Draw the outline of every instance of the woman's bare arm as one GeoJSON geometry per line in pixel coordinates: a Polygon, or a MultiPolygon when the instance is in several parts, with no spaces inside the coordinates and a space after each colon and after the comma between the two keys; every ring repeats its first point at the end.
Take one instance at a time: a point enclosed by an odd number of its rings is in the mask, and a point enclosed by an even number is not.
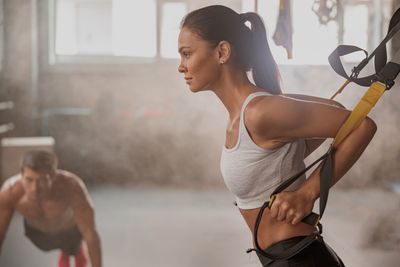
{"type": "MultiPolygon", "coordinates": [[[[283,142],[287,142],[301,138],[307,139],[312,138],[330,138],[334,137],[350,113],[350,111],[330,105],[322,104],[309,101],[302,101],[280,96],[274,96],[272,97],[267,97],[253,105],[247,113],[248,118],[247,127],[251,133],[267,140],[277,140],[283,142]]],[[[279,220],[285,220],[292,223],[297,223],[305,216],[311,212],[313,204],[319,195],[319,171],[315,170],[306,182],[296,191],[292,192],[283,192],[278,195],[271,208],[271,216],[275,217],[279,220]]],[[[334,161],[334,165],[332,185],[336,183],[354,164],[368,145],[376,131],[376,125],[370,118],[366,118],[361,125],[348,135],[343,142],[337,146],[334,161]]]]}
{"type": "MultiPolygon", "coordinates": [[[[341,108],[345,108],[342,104],[334,100],[318,97],[306,95],[298,94],[284,94],[284,96],[300,100],[315,102],[323,104],[332,105],[341,108]]],[[[322,143],[327,139],[324,138],[313,138],[309,139],[305,140],[306,145],[305,158],[309,156],[312,153],[318,148],[319,148],[322,143]]]]}

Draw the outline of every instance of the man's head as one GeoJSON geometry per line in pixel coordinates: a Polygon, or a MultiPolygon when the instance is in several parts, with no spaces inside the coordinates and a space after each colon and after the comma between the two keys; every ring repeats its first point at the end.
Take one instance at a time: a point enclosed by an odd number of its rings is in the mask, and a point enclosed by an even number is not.
{"type": "Polygon", "coordinates": [[[55,154],[47,151],[39,150],[33,150],[24,154],[21,163],[21,172],[23,184],[25,190],[29,198],[35,199],[39,197],[42,197],[49,193],[50,191],[53,180],[56,174],[58,161],[55,154]]]}

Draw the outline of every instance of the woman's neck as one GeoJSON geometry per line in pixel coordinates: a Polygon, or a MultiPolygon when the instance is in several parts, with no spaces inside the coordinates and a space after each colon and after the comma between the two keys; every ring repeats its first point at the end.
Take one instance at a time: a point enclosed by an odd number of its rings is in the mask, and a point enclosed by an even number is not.
{"type": "Polygon", "coordinates": [[[227,110],[229,114],[230,120],[233,120],[239,116],[242,105],[248,95],[257,91],[261,91],[261,89],[257,87],[249,81],[246,73],[242,71],[232,71],[227,72],[223,75],[221,75],[221,79],[219,80],[218,85],[214,87],[213,91],[218,97],[224,105],[227,110]]]}

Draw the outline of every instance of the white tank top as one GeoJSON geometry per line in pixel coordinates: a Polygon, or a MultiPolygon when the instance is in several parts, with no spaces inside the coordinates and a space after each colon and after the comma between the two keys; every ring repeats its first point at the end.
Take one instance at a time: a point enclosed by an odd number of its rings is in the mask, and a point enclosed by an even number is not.
{"type": "MultiPolygon", "coordinates": [[[[223,146],[220,165],[222,175],[227,187],[235,196],[238,207],[242,209],[251,209],[261,207],[264,202],[268,200],[271,193],[280,183],[305,167],[304,161],[305,143],[303,139],[288,143],[276,149],[266,149],[256,145],[249,135],[245,125],[244,112],[246,107],[250,101],[256,97],[263,96],[270,96],[265,92],[257,92],[249,95],[245,100],[241,109],[239,127],[238,140],[234,147],[229,149],[223,146]]],[[[286,189],[286,191],[296,190],[305,179],[305,174],[296,181],[296,182],[286,189]]]]}

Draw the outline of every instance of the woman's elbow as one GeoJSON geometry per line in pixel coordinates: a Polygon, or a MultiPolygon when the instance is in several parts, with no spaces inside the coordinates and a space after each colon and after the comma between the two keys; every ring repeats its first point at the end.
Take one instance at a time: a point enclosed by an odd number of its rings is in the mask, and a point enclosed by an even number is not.
{"type": "Polygon", "coordinates": [[[362,124],[362,126],[364,130],[369,136],[373,137],[377,130],[377,126],[375,122],[369,117],[366,117],[362,124]]]}
{"type": "Polygon", "coordinates": [[[346,109],[346,107],[339,102],[334,100],[331,100],[333,105],[340,108],[346,109]]]}

